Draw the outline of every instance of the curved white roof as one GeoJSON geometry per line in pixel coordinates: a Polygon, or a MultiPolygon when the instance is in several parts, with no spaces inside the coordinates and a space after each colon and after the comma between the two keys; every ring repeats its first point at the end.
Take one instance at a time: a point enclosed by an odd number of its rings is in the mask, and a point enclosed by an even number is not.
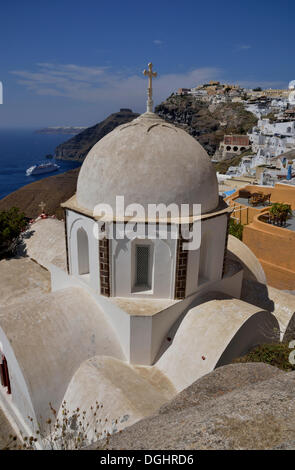
{"type": "Polygon", "coordinates": [[[66,256],[65,233],[64,224],[62,221],[55,219],[49,218],[47,219],[41,219],[31,225],[27,232],[26,232],[23,240],[23,244],[25,247],[26,254],[31,258],[35,260],[41,265],[48,268],[53,260],[58,257],[63,261],[64,267],[66,266],[66,256]]]}
{"type": "MultiPolygon", "coordinates": [[[[68,288],[60,291],[41,295],[32,299],[28,302],[17,302],[0,309],[0,341],[6,340],[10,343],[28,389],[36,416],[45,421],[44,410],[49,409],[49,401],[58,409],[71,379],[74,373],[85,360],[97,355],[111,356],[122,360],[126,360],[115,333],[102,312],[87,293],[81,288],[68,288]]],[[[13,368],[11,368],[11,388],[15,398],[18,392],[17,381],[13,368]]],[[[11,364],[11,357],[6,347],[6,355],[8,363],[11,364]]]]}
{"type": "MultiPolygon", "coordinates": [[[[168,205],[172,203],[181,204],[202,204],[202,213],[210,212],[218,207],[218,185],[215,170],[206,152],[200,144],[186,132],[166,122],[153,113],[146,113],[129,123],[119,126],[97,143],[89,152],[81,168],[77,185],[77,203],[79,207],[93,211],[98,204],[108,204],[114,209],[117,196],[124,196],[125,207],[130,204],[137,203],[147,208],[147,204],[163,204],[168,205]]],[[[193,215],[192,206],[189,214],[193,215]]]]}
{"type": "Polygon", "coordinates": [[[97,424],[98,432],[119,430],[153,413],[176,394],[176,390],[160,371],[137,368],[127,363],[112,357],[96,356],[83,362],[73,376],[64,397],[64,401],[70,405],[72,411],[78,407],[87,412],[87,419],[90,423],[92,417],[91,406],[95,406],[96,400],[104,407],[98,411],[98,418],[102,420],[102,425],[97,424]]]}
{"type": "Polygon", "coordinates": [[[167,335],[173,338],[173,342],[155,365],[171,381],[179,392],[196,380],[218,366],[230,363],[233,358],[244,354],[252,347],[278,338],[279,325],[274,315],[260,308],[237,299],[227,297],[224,293],[212,292],[204,295],[203,302],[189,310],[179,327],[177,321],[167,335]]]}
{"type": "Polygon", "coordinates": [[[266,285],[267,283],[266,277],[263,269],[261,264],[258,259],[245,243],[241,241],[235,237],[229,234],[228,241],[228,257],[232,259],[236,260],[240,262],[244,270],[244,279],[254,280],[266,285]]]}

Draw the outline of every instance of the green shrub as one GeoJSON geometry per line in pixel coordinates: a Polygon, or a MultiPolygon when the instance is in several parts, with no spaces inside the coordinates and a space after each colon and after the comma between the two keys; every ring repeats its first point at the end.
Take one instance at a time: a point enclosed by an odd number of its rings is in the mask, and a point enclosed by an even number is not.
{"type": "Polygon", "coordinates": [[[240,240],[242,240],[243,229],[243,225],[235,221],[234,219],[230,218],[229,225],[229,234],[233,236],[234,236],[240,240]]]}
{"type": "Polygon", "coordinates": [[[265,344],[258,346],[254,348],[244,356],[238,358],[233,361],[235,363],[261,362],[280,368],[280,369],[288,372],[294,370],[295,370],[295,365],[292,365],[289,360],[289,356],[292,350],[289,347],[289,343],[272,343],[270,344],[265,344]]]}
{"type": "Polygon", "coordinates": [[[287,215],[285,216],[289,216],[292,215],[292,211],[290,206],[289,204],[279,203],[273,203],[269,210],[270,213],[275,216],[278,216],[283,213],[287,215]]]}
{"type": "Polygon", "coordinates": [[[27,221],[24,214],[16,207],[12,207],[12,208],[6,211],[0,211],[0,256],[4,254],[12,252],[21,233],[27,226],[27,221]]]}

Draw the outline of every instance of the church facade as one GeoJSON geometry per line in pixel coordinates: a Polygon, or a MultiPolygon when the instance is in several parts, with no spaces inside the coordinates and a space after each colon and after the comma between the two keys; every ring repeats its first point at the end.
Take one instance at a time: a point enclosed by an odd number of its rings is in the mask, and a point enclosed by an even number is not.
{"type": "MultiPolygon", "coordinates": [[[[62,205],[65,211],[64,225],[56,220],[40,220],[32,226],[27,241],[27,259],[0,265],[0,278],[25,263],[30,282],[25,291],[23,277],[14,276],[18,283],[12,296],[7,295],[0,305],[1,400],[10,418],[21,429],[27,432],[31,425],[28,416],[33,417],[33,422],[46,421],[49,402],[58,410],[65,399],[71,409],[82,406],[88,410],[98,398],[104,405],[104,417],[111,421],[121,416],[129,416],[120,422],[119,429],[154,412],[162,404],[203,375],[249,350],[253,345],[274,340],[274,331],[283,330],[276,316],[266,309],[241,299],[242,285],[246,278],[259,285],[263,292],[267,289],[264,273],[257,259],[241,241],[228,251],[228,224],[231,210],[219,196],[216,174],[208,155],[198,142],[181,129],[165,122],[152,112],[151,78],[147,112],[128,124],[121,125],[103,138],[91,149],[80,170],[76,194],[62,205]],[[185,227],[201,236],[195,249],[186,249],[185,227]],[[122,198],[129,211],[117,210],[118,197],[122,198]],[[48,274],[50,272],[50,288],[46,285],[41,293],[39,287],[48,274]],[[184,216],[181,211],[184,206],[188,209],[184,216]],[[152,215],[149,211],[152,206],[156,210],[152,215]]],[[[285,328],[293,314],[293,297],[288,297],[289,314],[282,313],[285,328]]]]}
{"type": "Polygon", "coordinates": [[[82,166],[77,185],[77,193],[63,205],[65,212],[67,259],[67,274],[53,267],[51,271],[53,290],[77,284],[91,292],[99,307],[107,310],[108,317],[119,337],[127,358],[133,364],[152,365],[171,326],[199,294],[216,289],[239,298],[242,280],[242,270],[226,271],[226,250],[230,210],[219,196],[216,175],[208,156],[199,143],[184,131],[166,123],[153,113],[148,112],[126,125],[120,126],[93,147],[82,166]],[[200,243],[196,249],[185,249],[186,240],[182,236],[182,225],[189,227],[191,233],[197,233],[199,227],[200,243]],[[142,213],[134,212],[132,219],[123,210],[118,211],[117,197],[123,198],[126,206],[142,208],[142,213]],[[178,210],[179,218],[174,218],[169,211],[163,212],[163,207],[178,210]],[[183,205],[187,207],[187,217],[180,216],[183,205]],[[132,314],[135,302],[140,312],[139,316],[132,314]],[[149,218],[151,206],[157,209],[153,218],[149,218]],[[103,202],[103,223],[99,210],[103,202]],[[163,324],[160,330],[157,326],[159,317],[163,324]],[[200,208],[199,213],[194,213],[197,203],[200,208]],[[137,229],[132,236],[127,232],[133,229],[137,229]]]}

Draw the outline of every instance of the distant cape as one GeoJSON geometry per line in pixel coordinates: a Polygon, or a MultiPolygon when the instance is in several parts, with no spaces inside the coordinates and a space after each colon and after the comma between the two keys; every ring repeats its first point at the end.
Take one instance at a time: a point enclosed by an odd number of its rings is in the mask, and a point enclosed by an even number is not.
{"type": "Polygon", "coordinates": [[[57,159],[79,161],[83,161],[90,150],[99,140],[118,126],[125,123],[129,122],[138,117],[138,113],[133,113],[131,109],[122,109],[118,112],[110,115],[104,120],[94,126],[88,128],[56,147],[55,152],[55,158],[57,159]]]}

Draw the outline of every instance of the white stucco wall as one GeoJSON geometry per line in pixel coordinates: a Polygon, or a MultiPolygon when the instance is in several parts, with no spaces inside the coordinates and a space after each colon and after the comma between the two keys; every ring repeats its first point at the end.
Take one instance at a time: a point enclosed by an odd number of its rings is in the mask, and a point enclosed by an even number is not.
{"type": "Polygon", "coordinates": [[[270,134],[274,134],[277,133],[283,135],[294,135],[295,131],[295,124],[293,121],[285,122],[280,122],[270,123],[269,119],[261,119],[263,120],[259,120],[257,125],[261,130],[262,132],[270,134]]]}
{"type": "MultiPolygon", "coordinates": [[[[166,298],[174,298],[176,248],[177,240],[171,239],[158,239],[150,240],[137,238],[132,240],[125,236],[123,240],[117,239],[111,241],[112,275],[112,295],[119,297],[133,297],[166,298]],[[151,277],[151,289],[147,291],[137,291],[134,284],[135,262],[135,248],[136,244],[142,245],[146,244],[150,246],[152,268],[151,277]]],[[[167,229],[169,238],[171,229],[169,225],[167,229]]],[[[160,233],[162,233],[162,229],[160,228],[160,233]]],[[[159,230],[156,231],[158,236],[159,230]]]]}
{"type": "Polygon", "coordinates": [[[0,397],[3,409],[7,411],[17,425],[20,430],[26,434],[29,434],[30,424],[28,417],[31,417],[36,423],[36,417],[28,386],[26,382],[22,371],[9,340],[1,327],[0,328],[0,333],[1,345],[0,354],[3,353],[7,361],[9,377],[11,389],[11,394],[7,395],[7,388],[3,388],[0,383],[1,392],[0,397]]]}
{"type": "Polygon", "coordinates": [[[89,284],[96,292],[100,292],[99,260],[99,249],[98,245],[99,243],[97,239],[94,235],[94,227],[96,222],[92,219],[83,215],[70,210],[66,210],[67,231],[68,243],[69,265],[70,273],[81,278],[85,282],[89,284]],[[89,264],[90,270],[89,275],[79,276],[78,257],[78,252],[77,233],[80,228],[83,228],[86,232],[88,237],[89,257],[89,264]]]}
{"type": "MultiPolygon", "coordinates": [[[[160,225],[156,230],[156,235],[153,239],[125,236],[121,239],[111,223],[109,229],[114,238],[110,240],[110,269],[111,295],[118,297],[128,297],[139,298],[143,297],[161,299],[173,299],[175,290],[175,277],[177,246],[177,240],[171,236],[171,226],[167,225],[167,235],[165,240],[165,228],[160,225]],[[137,245],[148,245],[150,249],[151,276],[150,289],[145,290],[137,289],[135,283],[136,261],[135,253],[137,245]]],[[[222,271],[227,222],[227,214],[202,220],[201,227],[201,246],[197,249],[188,251],[188,260],[186,286],[186,296],[193,294],[203,284],[221,279],[222,271]]],[[[96,292],[100,293],[99,258],[99,243],[95,235],[94,227],[96,222],[92,219],[67,209],[67,230],[70,274],[74,275],[90,286],[96,292]],[[77,233],[82,227],[88,235],[90,273],[85,275],[79,275],[79,263],[77,233]]],[[[147,237],[147,225],[138,223],[139,231],[145,227],[147,237]]]]}
{"type": "Polygon", "coordinates": [[[224,252],[227,224],[227,215],[225,214],[220,216],[203,220],[201,226],[201,244],[199,250],[189,250],[188,255],[187,277],[186,286],[186,296],[190,295],[194,292],[196,292],[201,285],[207,282],[217,281],[217,280],[221,279],[223,266],[224,252]]]}
{"type": "MultiPolygon", "coordinates": [[[[188,307],[202,294],[211,290],[217,290],[233,297],[239,298],[241,293],[243,271],[237,264],[233,262],[222,279],[205,283],[198,287],[197,291],[193,294],[165,309],[153,315],[143,315],[129,314],[115,304],[109,299],[95,292],[77,276],[69,276],[62,270],[56,266],[52,265],[50,269],[52,278],[52,291],[58,290],[73,286],[80,286],[84,288],[104,313],[106,318],[110,323],[115,331],[128,362],[135,364],[151,365],[159,355],[168,333],[173,324],[186,312],[188,307]]],[[[164,343],[164,349],[168,346],[164,343]]]]}

